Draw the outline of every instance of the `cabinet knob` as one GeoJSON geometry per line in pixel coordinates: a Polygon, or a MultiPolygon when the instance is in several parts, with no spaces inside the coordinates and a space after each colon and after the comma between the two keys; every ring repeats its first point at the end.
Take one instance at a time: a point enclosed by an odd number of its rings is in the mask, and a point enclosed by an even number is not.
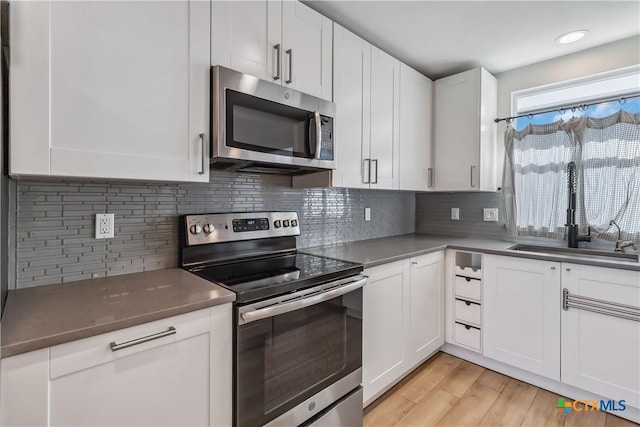
{"type": "Polygon", "coordinates": [[[419,264],[415,261],[412,261],[411,263],[412,265],[416,265],[419,264]]]}
{"type": "Polygon", "coordinates": [[[552,270],[556,270],[556,267],[552,266],[551,269],[552,270]]]}
{"type": "Polygon", "coordinates": [[[566,271],[569,272],[572,270],[570,268],[566,268],[566,271]]]}

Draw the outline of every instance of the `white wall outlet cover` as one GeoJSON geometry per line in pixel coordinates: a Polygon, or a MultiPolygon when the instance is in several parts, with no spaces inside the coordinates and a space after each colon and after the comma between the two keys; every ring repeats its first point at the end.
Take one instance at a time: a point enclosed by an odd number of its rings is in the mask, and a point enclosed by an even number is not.
{"type": "Polygon", "coordinates": [[[497,222],[498,220],[498,209],[496,208],[484,208],[483,211],[483,219],[484,221],[493,222],[497,222]]]}
{"type": "Polygon", "coordinates": [[[96,214],[95,237],[96,239],[113,238],[114,236],[114,213],[107,213],[105,214],[96,214]]]}
{"type": "Polygon", "coordinates": [[[367,208],[369,207],[365,208],[365,221],[371,221],[371,208],[367,208]]]}
{"type": "Polygon", "coordinates": [[[459,220],[459,208],[451,208],[451,219],[454,220],[459,220]]]}

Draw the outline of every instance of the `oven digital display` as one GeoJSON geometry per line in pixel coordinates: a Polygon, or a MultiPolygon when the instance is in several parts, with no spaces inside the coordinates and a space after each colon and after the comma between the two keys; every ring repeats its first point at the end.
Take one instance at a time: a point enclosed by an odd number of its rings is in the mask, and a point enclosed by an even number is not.
{"type": "Polygon", "coordinates": [[[254,219],[235,219],[232,221],[233,231],[237,232],[268,230],[269,228],[269,220],[266,218],[256,218],[254,219]]]}

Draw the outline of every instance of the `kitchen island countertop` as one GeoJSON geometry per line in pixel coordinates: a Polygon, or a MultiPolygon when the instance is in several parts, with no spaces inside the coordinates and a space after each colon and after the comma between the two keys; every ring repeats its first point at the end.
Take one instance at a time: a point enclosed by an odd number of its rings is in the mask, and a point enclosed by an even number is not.
{"type": "Polygon", "coordinates": [[[129,274],[14,290],[9,292],[2,318],[2,339],[1,356],[6,357],[76,340],[217,305],[235,301],[235,293],[181,269],[168,269],[129,274]]]}

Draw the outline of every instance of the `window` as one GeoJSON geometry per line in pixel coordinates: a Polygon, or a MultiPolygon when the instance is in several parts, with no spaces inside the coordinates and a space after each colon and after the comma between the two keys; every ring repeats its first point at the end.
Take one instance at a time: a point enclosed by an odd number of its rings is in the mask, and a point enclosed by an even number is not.
{"type": "Polygon", "coordinates": [[[575,161],[578,171],[578,198],[576,219],[583,234],[589,226],[597,237],[612,240],[618,239],[617,229],[609,223],[612,219],[621,227],[623,239],[630,239],[640,243],[640,66],[590,78],[514,94],[515,115],[532,113],[514,121],[505,138],[507,156],[504,187],[507,222],[512,234],[558,238],[564,238],[568,197],[567,164],[575,161]],[[610,100],[593,106],[561,110],[562,106],[593,103],[606,98],[610,100]],[[617,97],[625,97],[623,102],[617,101],[617,97]]]}

